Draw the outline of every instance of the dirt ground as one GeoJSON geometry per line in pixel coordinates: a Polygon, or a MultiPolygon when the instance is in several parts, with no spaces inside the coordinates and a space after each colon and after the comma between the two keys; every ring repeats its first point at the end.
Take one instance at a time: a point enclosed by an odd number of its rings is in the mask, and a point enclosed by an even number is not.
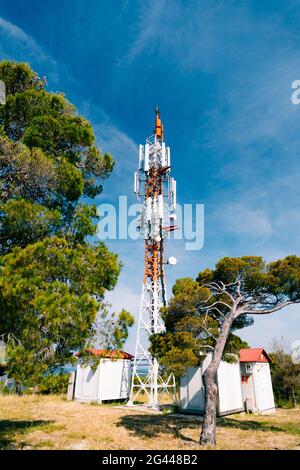
{"type": "MultiPolygon", "coordinates": [[[[200,449],[199,441],[201,418],[193,416],[163,414],[137,409],[107,405],[85,404],[74,401],[69,403],[64,397],[50,396],[27,396],[21,397],[9,395],[0,397],[0,449],[60,449],[151,450],[175,449],[190,450],[200,449]]],[[[300,408],[290,410],[279,410],[271,415],[238,414],[218,419],[217,438],[218,442],[217,449],[300,449],[300,408]]]]}

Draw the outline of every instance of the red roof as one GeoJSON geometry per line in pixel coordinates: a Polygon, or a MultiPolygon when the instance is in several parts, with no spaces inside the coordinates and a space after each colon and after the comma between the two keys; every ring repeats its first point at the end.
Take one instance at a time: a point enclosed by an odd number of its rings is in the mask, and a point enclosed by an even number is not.
{"type": "Polygon", "coordinates": [[[263,348],[250,348],[248,349],[241,349],[239,354],[240,356],[240,362],[272,362],[271,358],[270,357],[263,348]]]}
{"type": "MultiPolygon", "coordinates": [[[[92,349],[88,349],[85,351],[93,355],[105,358],[125,359],[129,359],[131,360],[135,357],[134,356],[124,351],[118,350],[114,350],[96,349],[90,348],[92,349]]],[[[78,356],[80,356],[80,353],[77,353],[78,356]]]]}

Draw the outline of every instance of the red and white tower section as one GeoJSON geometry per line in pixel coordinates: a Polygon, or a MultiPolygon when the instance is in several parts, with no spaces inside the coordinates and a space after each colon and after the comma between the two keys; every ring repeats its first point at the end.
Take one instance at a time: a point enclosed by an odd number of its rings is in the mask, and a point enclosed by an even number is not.
{"type": "MultiPolygon", "coordinates": [[[[159,109],[157,107],[155,121],[155,133],[146,139],[145,145],[139,145],[139,169],[134,176],[134,190],[138,199],[142,204],[140,215],[139,228],[141,236],[145,241],[144,268],[144,273],[136,345],[129,404],[133,404],[142,392],[146,397],[147,404],[154,408],[158,407],[163,394],[168,393],[175,402],[175,379],[173,375],[166,376],[161,370],[157,360],[149,353],[149,335],[160,333],[164,331],[164,324],[159,310],[167,304],[165,274],[165,243],[168,233],[176,229],[174,223],[176,219],[176,181],[170,175],[171,164],[170,159],[170,148],[165,145],[163,125],[161,121],[159,109]]],[[[170,257],[167,263],[176,264],[176,258],[170,257]]]]}

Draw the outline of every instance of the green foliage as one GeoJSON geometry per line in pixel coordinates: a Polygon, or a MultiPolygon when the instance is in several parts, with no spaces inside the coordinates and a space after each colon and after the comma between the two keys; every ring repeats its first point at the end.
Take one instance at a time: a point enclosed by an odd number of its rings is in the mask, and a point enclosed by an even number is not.
{"type": "Polygon", "coordinates": [[[24,247],[28,244],[33,243],[55,232],[59,227],[61,220],[61,213],[57,210],[52,210],[48,209],[44,206],[34,203],[24,199],[9,199],[6,203],[0,204],[0,230],[1,252],[6,253],[14,246],[24,247]]]}
{"type": "MultiPolygon", "coordinates": [[[[85,210],[80,222],[79,218],[83,213],[79,206],[77,210],[79,198],[84,194],[93,198],[102,192],[102,186],[98,180],[107,178],[113,170],[114,161],[111,155],[107,153],[103,154],[95,144],[94,132],[90,123],[76,112],[76,108],[60,93],[52,93],[45,90],[46,80],[41,78],[26,64],[19,64],[3,60],[0,64],[0,79],[5,82],[7,91],[6,103],[0,106],[0,197],[2,202],[7,202],[11,199],[24,199],[45,208],[40,210],[45,214],[46,209],[61,212],[60,229],[76,235],[78,241],[83,242],[86,236],[93,234],[93,219],[96,215],[95,210],[85,210]]],[[[0,226],[4,238],[0,240],[3,254],[15,246],[23,246],[38,240],[43,236],[57,233],[57,224],[53,222],[50,211],[44,219],[44,235],[40,233],[41,224],[35,217],[36,227],[34,221],[30,224],[26,224],[26,215],[20,205],[13,208],[19,223],[25,214],[23,238],[19,229],[17,238],[10,237],[5,228],[0,226]],[[8,235],[9,241],[5,242],[8,235]],[[25,231],[28,226],[29,232],[25,231]]]]}
{"type": "Polygon", "coordinates": [[[42,360],[42,356],[37,360],[36,354],[38,353],[38,345],[35,345],[35,348],[30,349],[28,345],[17,344],[10,342],[6,348],[7,359],[6,372],[9,377],[22,384],[25,388],[34,386],[41,380],[42,376],[47,370],[47,363],[42,360]]]}
{"type": "Polygon", "coordinates": [[[85,156],[84,179],[84,191],[87,196],[94,197],[102,191],[102,186],[96,184],[96,178],[100,178],[105,179],[112,171],[114,167],[114,161],[111,155],[106,152],[103,156],[100,152],[99,149],[94,146],[91,146],[85,156]]]}
{"type": "Polygon", "coordinates": [[[12,332],[21,343],[10,345],[7,349],[7,369],[10,376],[16,378],[22,376],[22,383],[26,381],[26,377],[37,378],[50,367],[72,361],[73,351],[80,349],[93,334],[93,326],[106,289],[110,290],[115,286],[120,268],[116,255],[111,254],[104,244],[93,246],[72,245],[62,238],[52,237],[28,246],[23,249],[15,248],[12,252],[1,259],[0,280],[0,300],[3,310],[0,320],[0,328],[2,332],[12,332]]]}
{"type": "Polygon", "coordinates": [[[28,89],[32,89],[39,90],[43,88],[46,83],[45,78],[41,79],[26,63],[17,63],[6,60],[3,60],[0,64],[0,73],[1,79],[5,82],[6,88],[6,92],[9,94],[13,94],[23,92],[28,89]]]}
{"type": "Polygon", "coordinates": [[[26,131],[34,122],[39,117],[49,115],[55,118],[65,115],[69,115],[75,112],[75,108],[71,105],[68,102],[62,94],[49,93],[43,89],[39,90],[31,88],[16,94],[7,94],[6,99],[6,103],[0,109],[0,124],[9,138],[15,141],[22,139],[23,136],[26,131]]]}
{"type": "Polygon", "coordinates": [[[251,281],[257,274],[262,272],[265,265],[263,259],[260,257],[254,257],[244,256],[237,258],[226,257],[217,262],[216,267],[213,273],[213,280],[221,281],[226,284],[233,283],[238,279],[242,280],[245,287],[248,287],[248,281],[251,286],[252,285],[251,281]]]}
{"type": "Polygon", "coordinates": [[[80,161],[80,155],[83,148],[91,146],[94,141],[93,131],[90,123],[83,118],[78,116],[67,116],[63,115],[56,117],[48,116],[39,116],[33,119],[31,125],[27,127],[22,139],[25,144],[30,148],[35,147],[41,148],[44,152],[56,157],[65,154],[71,162],[80,161]]]}
{"type": "Polygon", "coordinates": [[[294,255],[290,255],[283,259],[269,264],[268,268],[270,275],[273,279],[273,293],[278,296],[285,297],[293,301],[296,301],[300,299],[300,258],[294,255]]]}
{"type": "Polygon", "coordinates": [[[116,349],[121,349],[123,346],[125,342],[128,337],[128,329],[134,325],[134,318],[129,312],[124,309],[122,309],[122,310],[118,315],[113,334],[115,346],[116,349]]]}
{"type": "Polygon", "coordinates": [[[4,381],[0,381],[0,395],[10,395],[8,394],[12,393],[10,389],[5,383],[4,381]]]}
{"type": "Polygon", "coordinates": [[[300,364],[295,364],[293,363],[291,354],[287,352],[287,349],[283,341],[278,341],[274,340],[272,347],[272,352],[269,354],[272,360],[271,367],[272,382],[274,395],[277,406],[290,408],[295,406],[300,403],[300,364]]]}
{"type": "Polygon", "coordinates": [[[106,179],[114,168],[114,161],[111,155],[107,153],[103,154],[95,144],[94,132],[90,123],[76,112],[76,108],[60,93],[52,93],[45,90],[46,80],[41,78],[26,64],[4,61],[0,63],[0,79],[5,82],[7,91],[6,103],[0,107],[0,198],[3,203],[9,203],[0,216],[0,254],[9,251],[15,246],[25,246],[46,236],[58,233],[58,220],[60,232],[74,236],[78,242],[83,243],[86,237],[95,233],[93,218],[97,215],[94,208],[89,209],[78,203],[83,194],[94,197],[101,193],[102,189],[99,179],[106,179]],[[15,204],[12,209],[12,199],[23,199],[28,201],[25,211],[25,202],[15,204]],[[23,237],[19,229],[24,216],[23,237]],[[16,223],[11,220],[12,211],[16,217],[16,223]],[[30,211],[33,217],[29,224],[30,211]],[[33,204],[39,205],[35,210],[33,204]],[[8,227],[13,229],[11,234],[8,227]],[[41,232],[42,222],[44,226],[41,232]]]}
{"type": "Polygon", "coordinates": [[[177,377],[183,376],[187,367],[193,367],[199,365],[205,356],[200,357],[200,342],[189,332],[180,331],[178,332],[174,331],[171,333],[166,332],[154,335],[151,336],[151,343],[150,350],[153,355],[157,357],[162,367],[163,367],[168,371],[173,373],[177,377]]]}
{"type": "Polygon", "coordinates": [[[6,382],[0,382],[0,395],[9,395],[13,392],[12,391],[5,383],[6,382]]]}
{"type": "Polygon", "coordinates": [[[97,318],[95,325],[95,334],[91,346],[100,347],[107,350],[117,350],[122,348],[128,336],[128,329],[134,325],[134,317],[124,309],[118,314],[114,313],[110,313],[107,307],[111,306],[107,303],[102,305],[101,311],[97,318]]]}
{"type": "Polygon", "coordinates": [[[162,309],[162,314],[166,327],[167,331],[172,331],[183,318],[188,318],[190,325],[197,312],[197,306],[209,296],[209,289],[202,287],[195,281],[190,278],[182,278],[177,280],[173,288],[173,292],[174,296],[170,299],[169,306],[162,309]]]}
{"type": "Polygon", "coordinates": [[[59,195],[63,197],[60,202],[62,204],[64,198],[69,201],[73,202],[78,200],[83,194],[84,188],[84,179],[82,173],[73,164],[69,163],[67,159],[61,159],[59,169],[58,180],[58,191],[59,195]]]}
{"type": "Polygon", "coordinates": [[[67,391],[69,376],[69,374],[65,373],[61,373],[57,375],[54,375],[48,374],[43,377],[39,384],[38,389],[41,394],[65,394],[67,391]]]}
{"type": "MultiPolygon", "coordinates": [[[[112,350],[116,351],[122,349],[126,340],[128,337],[128,329],[133,326],[135,321],[133,316],[124,309],[117,315],[114,313],[109,313],[106,307],[108,305],[103,303],[100,314],[98,312],[98,317],[94,325],[94,334],[88,348],[86,347],[80,351],[81,364],[89,365],[95,371],[100,362],[101,356],[97,355],[97,356],[90,354],[89,349],[91,347],[100,347],[105,350],[112,350]]],[[[119,354],[114,354],[113,359],[117,359],[119,354]]]]}
{"type": "Polygon", "coordinates": [[[207,268],[205,270],[198,274],[198,276],[196,280],[201,285],[207,284],[213,281],[214,281],[214,272],[211,270],[207,268]]]}
{"type": "Polygon", "coordinates": [[[18,64],[13,62],[3,61],[0,65],[0,79],[6,83],[7,93],[6,103],[0,107],[0,182],[1,198],[22,197],[51,208],[59,208],[63,213],[71,211],[67,201],[74,205],[83,194],[93,197],[97,196],[102,191],[102,187],[99,183],[99,178],[103,179],[109,177],[114,165],[113,158],[108,153],[103,154],[96,146],[93,130],[90,123],[76,112],[76,108],[60,93],[52,93],[45,90],[46,81],[39,78],[35,72],[26,64],[18,64]]]}
{"type": "Polygon", "coordinates": [[[97,215],[97,210],[95,205],[78,204],[75,210],[72,215],[72,223],[70,227],[70,231],[66,233],[69,234],[71,233],[73,238],[77,240],[78,242],[83,243],[86,237],[86,236],[90,236],[95,235],[96,231],[96,226],[93,222],[93,220],[97,215]]]}
{"type": "Polygon", "coordinates": [[[12,378],[26,386],[36,385],[50,368],[73,361],[73,352],[82,349],[93,340],[96,334],[96,319],[103,314],[102,334],[111,337],[111,342],[120,345],[124,343],[133,320],[127,312],[123,311],[117,319],[113,316],[110,322],[104,299],[105,292],[115,286],[121,266],[117,259],[103,244],[88,245],[87,237],[95,234],[96,207],[83,204],[80,199],[84,195],[94,197],[101,193],[102,187],[99,181],[108,177],[113,169],[114,161],[110,154],[102,153],[95,143],[94,133],[91,124],[77,113],[76,109],[62,93],[53,93],[46,90],[46,80],[40,78],[27,64],[4,61],[0,63],[0,79],[5,82],[7,92],[6,103],[0,106],[0,301],[1,308],[0,325],[0,335],[7,339],[6,349],[7,371],[12,378]]]}
{"type": "MultiPolygon", "coordinates": [[[[205,285],[201,285],[196,281],[191,278],[184,278],[178,279],[173,287],[173,296],[170,300],[168,308],[162,308],[162,315],[165,322],[166,332],[156,335],[151,335],[151,351],[158,358],[160,363],[167,371],[172,372],[178,377],[184,375],[187,367],[193,367],[201,364],[205,356],[205,352],[209,351],[215,346],[215,341],[210,335],[218,336],[219,323],[215,318],[206,316],[198,307],[210,297],[210,290],[205,284],[212,278],[211,273],[206,269],[201,279],[205,285]]],[[[248,347],[247,343],[243,342],[239,337],[231,333],[226,346],[223,357],[226,361],[231,361],[232,357],[228,353],[237,353],[241,347],[248,347]]]]}
{"type": "MultiPolygon", "coordinates": [[[[238,336],[230,332],[223,352],[223,358],[226,362],[233,363],[231,362],[236,362],[238,358],[240,349],[244,349],[249,348],[249,344],[238,336]]],[[[232,332],[235,328],[233,323],[232,332]]]]}
{"type": "Polygon", "coordinates": [[[269,312],[283,308],[289,302],[300,302],[300,258],[293,256],[289,256],[282,260],[267,264],[261,257],[247,256],[238,258],[226,257],[218,261],[214,270],[206,269],[198,275],[196,281],[188,277],[177,280],[173,288],[173,296],[170,300],[168,307],[161,309],[166,328],[165,332],[151,337],[151,350],[165,368],[179,376],[183,375],[186,368],[200,364],[204,354],[215,349],[218,344],[218,360],[234,361],[239,349],[248,347],[247,343],[241,340],[234,332],[253,323],[252,315],[269,312]],[[225,334],[223,330],[223,325],[230,325],[225,334]]]}
{"type": "Polygon", "coordinates": [[[10,141],[7,137],[0,136],[0,193],[1,201],[6,201],[11,198],[24,198],[32,201],[52,208],[55,204],[59,196],[57,180],[59,174],[54,162],[39,149],[29,149],[24,145],[10,141]]]}
{"type": "MultiPolygon", "coordinates": [[[[250,296],[258,303],[267,303],[270,299],[277,302],[285,300],[297,301],[300,300],[300,258],[294,255],[290,255],[283,259],[275,262],[265,263],[262,257],[246,257],[234,258],[226,257],[222,259],[216,264],[216,268],[213,272],[212,280],[226,284],[240,282],[240,291],[242,295],[250,296]]],[[[200,273],[197,279],[200,284],[203,284],[202,279],[203,273],[200,273]]],[[[236,286],[232,286],[233,292],[236,286]]]]}

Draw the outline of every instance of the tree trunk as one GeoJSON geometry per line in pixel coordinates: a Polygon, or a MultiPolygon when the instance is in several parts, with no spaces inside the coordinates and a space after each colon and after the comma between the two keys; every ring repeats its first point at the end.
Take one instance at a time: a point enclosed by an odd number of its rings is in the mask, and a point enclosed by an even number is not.
{"type": "Polygon", "coordinates": [[[15,387],[17,395],[22,396],[23,394],[22,387],[20,382],[16,381],[15,383],[15,387]]]}
{"type": "Polygon", "coordinates": [[[216,445],[216,412],[217,390],[217,386],[215,382],[215,378],[213,374],[209,373],[209,374],[204,373],[203,379],[204,383],[205,391],[205,411],[204,418],[200,440],[200,444],[203,445],[209,444],[216,445]]]}
{"type": "Polygon", "coordinates": [[[215,380],[218,368],[220,364],[224,349],[227,341],[231,326],[235,317],[235,308],[233,308],[221,326],[214,350],[212,360],[203,375],[203,379],[205,392],[205,408],[204,417],[200,439],[200,444],[203,445],[209,444],[216,445],[216,429],[217,387],[215,380]]]}
{"type": "Polygon", "coordinates": [[[293,385],[291,389],[292,393],[292,404],[293,408],[296,408],[297,404],[297,402],[294,389],[293,385]]]}

